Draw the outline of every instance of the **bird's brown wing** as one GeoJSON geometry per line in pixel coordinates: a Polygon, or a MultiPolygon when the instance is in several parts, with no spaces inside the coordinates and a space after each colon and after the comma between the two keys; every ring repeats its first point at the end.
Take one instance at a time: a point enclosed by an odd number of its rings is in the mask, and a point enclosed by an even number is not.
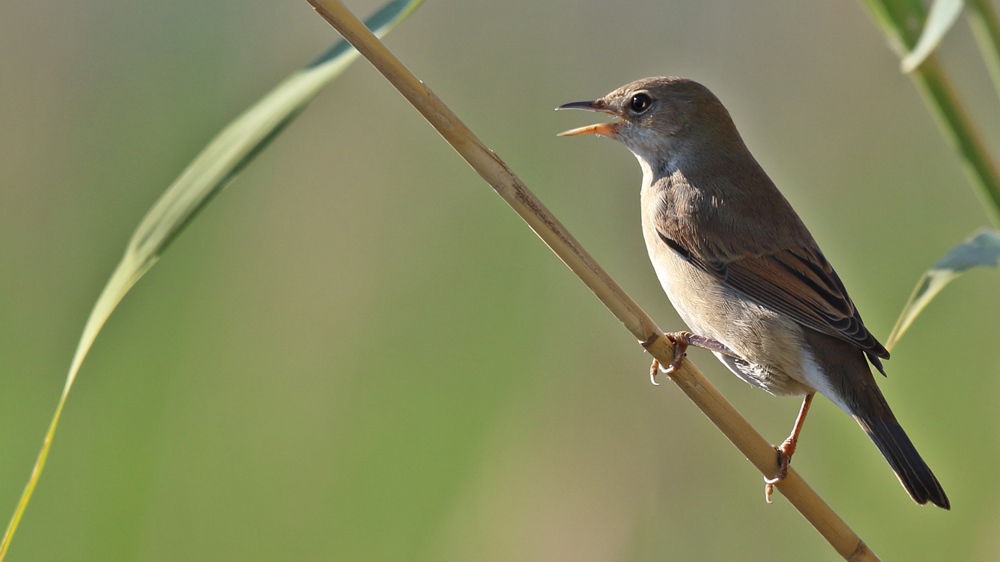
{"type": "Polygon", "coordinates": [[[881,372],[882,368],[879,358],[889,358],[889,353],[867,329],[837,274],[819,250],[803,246],[770,251],[766,253],[740,253],[741,257],[730,259],[704,252],[692,252],[660,232],[661,239],[691,263],[718,278],[726,284],[761,305],[786,315],[802,325],[853,344],[861,348],[881,372]]]}

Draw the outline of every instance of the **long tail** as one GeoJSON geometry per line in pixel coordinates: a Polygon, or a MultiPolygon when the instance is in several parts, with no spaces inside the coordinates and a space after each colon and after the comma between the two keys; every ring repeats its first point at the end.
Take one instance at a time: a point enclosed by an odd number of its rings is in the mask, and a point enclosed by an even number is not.
{"type": "Polygon", "coordinates": [[[829,397],[855,418],[881,452],[913,500],[920,504],[932,503],[946,509],[950,509],[950,502],[938,481],[916,450],[909,438],[900,426],[876,383],[864,354],[850,343],[806,328],[803,333],[816,358],[816,363],[823,366],[829,386],[824,389],[834,396],[829,397]]]}
{"type": "Polygon", "coordinates": [[[919,504],[930,502],[945,509],[950,509],[950,503],[944,491],[935,476],[921,457],[900,425],[893,419],[879,419],[855,414],[855,418],[881,452],[910,496],[919,504]]]}

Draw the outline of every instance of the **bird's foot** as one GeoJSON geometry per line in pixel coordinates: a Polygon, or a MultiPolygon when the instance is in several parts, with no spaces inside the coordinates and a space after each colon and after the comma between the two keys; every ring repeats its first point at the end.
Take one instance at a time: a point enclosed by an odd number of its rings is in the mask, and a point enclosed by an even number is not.
{"type": "Polygon", "coordinates": [[[796,443],[794,439],[789,438],[779,446],[774,447],[777,454],[777,459],[778,469],[774,477],[770,478],[765,478],[765,499],[768,504],[772,503],[771,497],[775,485],[779,483],[787,477],[788,471],[792,456],[795,450],[796,443]]]}
{"type": "Polygon", "coordinates": [[[687,347],[692,344],[692,338],[700,337],[688,332],[670,332],[663,335],[673,343],[673,359],[669,365],[664,368],[658,360],[654,359],[650,368],[650,380],[653,385],[660,385],[656,380],[657,374],[661,372],[667,376],[679,369],[685,358],[687,347]]]}
{"type": "MultiPolygon", "coordinates": [[[[695,334],[685,331],[664,333],[665,337],[673,343],[673,359],[669,365],[665,367],[655,358],[650,366],[650,380],[653,385],[658,385],[655,378],[659,372],[669,375],[679,369],[684,360],[686,353],[686,349],[690,346],[698,347],[732,356],[733,352],[723,344],[712,338],[695,334]]],[[[647,348],[656,338],[654,337],[642,344],[647,348]]]]}
{"type": "Polygon", "coordinates": [[[778,456],[777,458],[778,470],[775,476],[769,479],[765,477],[765,499],[767,503],[771,503],[771,496],[775,485],[782,481],[787,475],[792,456],[796,449],[798,439],[815,393],[809,393],[804,398],[797,416],[792,430],[788,438],[779,446],[774,447],[778,456]]]}

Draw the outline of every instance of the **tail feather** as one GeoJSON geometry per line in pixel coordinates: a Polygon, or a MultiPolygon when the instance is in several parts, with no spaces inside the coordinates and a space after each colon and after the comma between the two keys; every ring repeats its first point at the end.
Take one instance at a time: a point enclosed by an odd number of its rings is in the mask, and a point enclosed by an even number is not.
{"type": "Polygon", "coordinates": [[[950,503],[943,489],[930,469],[923,460],[902,428],[894,419],[881,419],[854,415],[855,418],[883,455],[912,499],[922,505],[930,502],[945,509],[950,509],[950,503]]]}
{"type": "MultiPolygon", "coordinates": [[[[881,452],[913,500],[920,504],[932,503],[946,509],[950,509],[950,503],[941,486],[897,421],[883,395],[877,385],[863,353],[851,343],[805,328],[803,335],[813,355],[818,372],[816,377],[820,382],[816,389],[826,395],[855,418],[881,452]]],[[[881,367],[880,362],[874,361],[876,367],[881,367]]]]}

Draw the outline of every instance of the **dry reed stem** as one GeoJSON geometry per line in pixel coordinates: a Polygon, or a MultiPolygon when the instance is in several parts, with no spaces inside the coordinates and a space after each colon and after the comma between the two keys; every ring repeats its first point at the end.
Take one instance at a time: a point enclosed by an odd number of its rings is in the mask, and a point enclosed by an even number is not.
{"type": "MultiPolygon", "coordinates": [[[[403,95],[468,163],[518,214],[549,247],[594,293],[640,342],[653,342],[645,349],[662,364],[669,364],[673,357],[673,347],[652,320],[603,269],[493,151],[486,147],[430,89],[418,79],[338,0],[308,0],[318,13],[363,54],[403,95]]],[[[771,477],[778,470],[775,450],[689,361],[685,361],[680,369],[670,377],[682,390],[764,476],[771,477]]],[[[775,486],[789,501],[846,560],[857,562],[879,560],[872,551],[793,469],[789,468],[787,478],[775,486]]]]}

